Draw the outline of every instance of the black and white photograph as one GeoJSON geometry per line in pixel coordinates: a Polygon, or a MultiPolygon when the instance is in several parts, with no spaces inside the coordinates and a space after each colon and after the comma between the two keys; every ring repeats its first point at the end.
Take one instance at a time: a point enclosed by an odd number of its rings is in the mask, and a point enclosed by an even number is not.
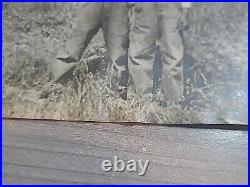
{"type": "Polygon", "coordinates": [[[54,183],[126,183],[217,184],[248,184],[248,131],[248,3],[239,2],[97,2],[6,2],[2,4],[2,69],[3,161],[3,181],[8,184],[13,183],[43,184],[54,183]]]}
{"type": "Polygon", "coordinates": [[[247,124],[247,114],[248,28],[248,3],[93,3],[4,3],[3,8],[3,111],[4,117],[40,119],[75,120],[88,121],[165,123],[163,124],[182,123],[228,123],[247,124]]]}

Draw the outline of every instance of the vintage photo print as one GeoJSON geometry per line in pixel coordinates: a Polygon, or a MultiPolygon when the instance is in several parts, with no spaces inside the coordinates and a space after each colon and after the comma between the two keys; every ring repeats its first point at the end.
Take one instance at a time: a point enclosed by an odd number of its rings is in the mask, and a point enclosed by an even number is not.
{"type": "Polygon", "coordinates": [[[3,3],[2,14],[2,28],[3,110],[3,117],[9,118],[47,119],[81,121],[120,122],[138,122],[166,124],[215,124],[222,123],[247,125],[248,119],[248,3],[171,3],[167,2],[163,3],[156,2],[146,3],[103,3],[50,3],[3,3]]]}

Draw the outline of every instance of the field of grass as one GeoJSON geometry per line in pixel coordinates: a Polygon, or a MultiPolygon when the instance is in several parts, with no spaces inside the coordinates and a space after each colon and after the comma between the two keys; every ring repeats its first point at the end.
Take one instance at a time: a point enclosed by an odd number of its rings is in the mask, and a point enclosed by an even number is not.
{"type": "Polygon", "coordinates": [[[159,107],[157,103],[143,97],[131,97],[126,101],[122,100],[115,94],[106,89],[102,66],[106,64],[106,48],[101,31],[97,34],[83,55],[82,62],[75,68],[73,78],[65,85],[56,84],[46,87],[51,78],[49,65],[53,60],[57,51],[63,47],[70,27],[76,14],[77,3],[3,3],[3,54],[2,58],[3,78],[3,117],[21,117],[39,119],[53,119],[95,121],[127,121],[165,123],[247,123],[248,77],[248,3],[195,3],[191,9],[188,17],[189,23],[189,28],[183,32],[186,52],[185,56],[185,80],[188,105],[184,107],[180,105],[170,105],[165,108],[159,107]],[[94,74],[85,72],[85,63],[100,63],[100,70],[94,74]],[[48,98],[40,96],[46,94],[48,98]]]}

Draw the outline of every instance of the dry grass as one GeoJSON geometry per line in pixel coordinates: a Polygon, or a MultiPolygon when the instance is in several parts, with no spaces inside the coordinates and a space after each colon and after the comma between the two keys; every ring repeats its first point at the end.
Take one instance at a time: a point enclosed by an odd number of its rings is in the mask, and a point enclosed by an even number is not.
{"type": "MultiPolygon", "coordinates": [[[[30,3],[26,4],[14,3],[4,3],[3,15],[3,117],[22,117],[40,119],[53,119],[99,121],[127,121],[165,123],[214,123],[223,122],[230,123],[234,122],[247,123],[247,73],[248,69],[247,62],[247,52],[248,48],[247,37],[247,13],[248,9],[247,4],[234,3],[196,4],[193,8],[189,17],[190,23],[189,30],[184,32],[187,55],[191,57],[190,64],[186,69],[187,97],[189,101],[189,108],[173,104],[165,108],[159,107],[158,103],[142,96],[131,97],[126,101],[120,99],[117,95],[106,88],[102,73],[86,74],[81,64],[76,67],[74,77],[64,86],[57,84],[43,89],[50,79],[50,71],[47,65],[54,57],[57,50],[62,47],[67,37],[69,25],[73,21],[77,4],[73,3],[30,3]],[[40,93],[47,94],[49,98],[39,99],[40,93]]],[[[82,63],[91,62],[95,59],[102,63],[106,61],[106,53],[105,44],[102,38],[102,34],[98,33],[82,57],[82,63]]]]}

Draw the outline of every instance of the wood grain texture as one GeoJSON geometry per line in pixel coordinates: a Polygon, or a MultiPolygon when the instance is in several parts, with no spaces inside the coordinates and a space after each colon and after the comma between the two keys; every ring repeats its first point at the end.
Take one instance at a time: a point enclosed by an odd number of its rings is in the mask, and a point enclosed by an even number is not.
{"type": "Polygon", "coordinates": [[[3,183],[6,184],[20,183],[25,184],[35,184],[98,183],[140,183],[158,183],[191,184],[247,184],[248,180],[248,131],[210,129],[185,128],[142,125],[126,126],[115,124],[81,123],[57,121],[51,121],[7,120],[3,120],[3,183]],[[106,159],[112,160],[114,156],[117,156],[125,161],[133,159],[151,160],[147,172],[144,176],[139,176],[138,173],[130,172],[117,173],[113,172],[104,172],[101,167],[102,161],[106,159]]]}

